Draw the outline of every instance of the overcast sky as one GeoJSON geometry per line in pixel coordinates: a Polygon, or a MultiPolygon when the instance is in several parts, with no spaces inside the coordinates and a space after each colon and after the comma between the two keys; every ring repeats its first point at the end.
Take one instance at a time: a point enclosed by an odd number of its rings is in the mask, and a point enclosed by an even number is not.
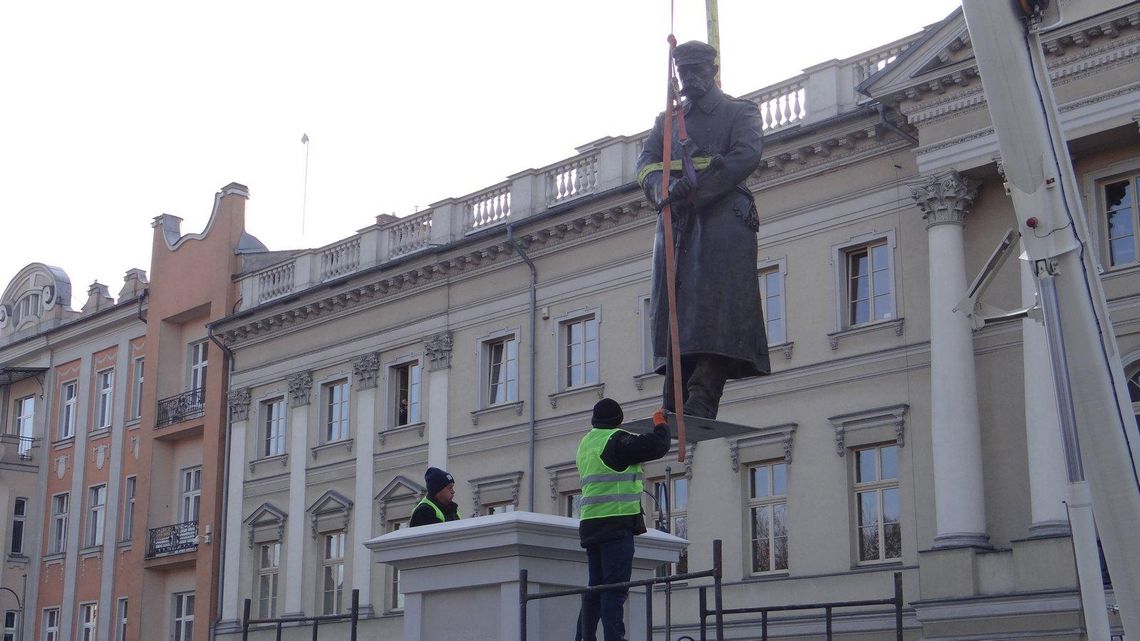
{"type": "MultiPolygon", "coordinates": [[[[165,212],[184,218],[182,233],[200,232],[208,220],[215,191],[233,181],[250,187],[246,228],[272,250],[323,246],[371,224],[378,213],[410,214],[435,201],[470,194],[527,168],[537,168],[574,155],[575,147],[608,135],[634,134],[648,129],[663,103],[670,0],[427,0],[368,2],[73,2],[0,2],[0,121],[4,128],[0,146],[0,289],[31,261],[63,267],[72,280],[74,308],[82,306],[88,286],[97,279],[117,295],[126,269],[149,269],[152,218],[165,212]],[[307,214],[302,235],[305,133],[310,137],[307,214]]],[[[723,87],[737,96],[791,77],[817,63],[850,56],[911,34],[948,16],[959,0],[898,0],[789,2],[785,0],[719,0],[723,87]]],[[[679,40],[705,39],[704,0],[676,0],[675,32],[679,40]]]]}

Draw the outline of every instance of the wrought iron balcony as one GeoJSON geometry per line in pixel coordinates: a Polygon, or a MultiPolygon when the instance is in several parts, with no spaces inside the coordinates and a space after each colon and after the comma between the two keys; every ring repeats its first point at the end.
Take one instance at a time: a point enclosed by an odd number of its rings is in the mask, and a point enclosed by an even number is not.
{"type": "Polygon", "coordinates": [[[33,457],[33,449],[36,444],[36,438],[29,436],[22,436],[11,434],[0,434],[0,460],[9,461],[30,461],[33,457]]]}
{"type": "Polygon", "coordinates": [[[205,388],[197,388],[181,394],[158,401],[157,408],[157,418],[155,426],[156,429],[171,425],[185,420],[203,415],[205,410],[205,388]]]}
{"type": "Polygon", "coordinates": [[[199,541],[198,534],[198,523],[196,520],[149,529],[147,549],[145,557],[148,559],[195,550],[198,546],[199,541]]]}

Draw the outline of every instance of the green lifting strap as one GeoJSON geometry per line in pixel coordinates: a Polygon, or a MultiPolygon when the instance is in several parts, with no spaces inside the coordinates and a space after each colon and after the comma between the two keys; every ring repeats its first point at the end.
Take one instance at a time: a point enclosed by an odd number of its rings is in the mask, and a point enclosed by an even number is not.
{"type": "MultiPolygon", "coordinates": [[[[643,186],[646,177],[652,173],[662,171],[664,166],[664,162],[658,162],[649,164],[642,168],[638,174],[637,180],[638,184],[643,186]]],[[[705,156],[693,156],[693,162],[695,170],[703,170],[708,168],[711,162],[711,157],[705,156]]],[[[682,171],[682,160],[673,160],[670,164],[670,171],[682,171]]]]}

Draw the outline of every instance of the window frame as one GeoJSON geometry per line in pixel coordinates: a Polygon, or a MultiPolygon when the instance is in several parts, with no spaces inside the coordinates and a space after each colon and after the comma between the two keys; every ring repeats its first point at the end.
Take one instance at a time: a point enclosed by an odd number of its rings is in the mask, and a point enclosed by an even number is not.
{"type": "Polygon", "coordinates": [[[781,575],[788,574],[790,562],[788,533],[788,488],[790,477],[790,466],[786,460],[778,459],[747,464],[747,483],[746,506],[749,522],[749,574],[756,576],[781,575]],[[755,529],[756,519],[755,510],[770,508],[766,520],[769,528],[768,547],[769,569],[758,569],[755,529]],[[777,507],[782,507],[784,528],[784,567],[777,567],[776,539],[781,537],[776,536],[775,513],[777,507]],[[769,492],[763,496],[757,496],[755,492],[755,472],[760,469],[765,469],[765,481],[769,492]],[[784,490],[782,494],[776,494],[777,467],[783,469],[784,490]]]}
{"type": "Polygon", "coordinates": [[[120,541],[129,541],[133,539],[133,526],[136,496],[137,490],[137,475],[129,475],[124,478],[123,513],[123,518],[121,528],[121,537],[120,541]]]}
{"type": "Polygon", "coordinates": [[[96,379],[97,399],[94,410],[96,419],[92,425],[91,431],[110,429],[113,423],[114,405],[114,389],[115,367],[100,370],[96,372],[96,379]]]}
{"type": "MultiPolygon", "coordinates": [[[[687,538],[688,501],[691,487],[690,480],[686,474],[670,475],[669,480],[672,486],[669,490],[669,532],[682,538],[687,538]],[[675,498],[682,495],[677,489],[678,485],[683,485],[685,489],[683,493],[684,499],[683,505],[674,505],[675,498]],[[678,523],[683,523],[684,534],[678,533],[681,528],[678,523]]],[[[688,548],[681,551],[677,562],[660,566],[657,571],[659,576],[684,573],[688,572],[688,548]]],[[[656,523],[657,506],[664,500],[661,491],[666,485],[664,475],[647,479],[652,485],[652,495],[657,502],[651,506],[647,513],[653,516],[654,523],[656,523]]]]}
{"type": "Polygon", "coordinates": [[[417,355],[398,359],[388,364],[387,368],[388,376],[389,414],[387,422],[392,428],[404,427],[424,422],[423,409],[423,363],[421,358],[417,355]],[[408,410],[404,422],[400,422],[400,404],[406,395],[408,402],[408,410]],[[406,371],[407,389],[403,388],[405,376],[406,371]]]}
{"type": "Polygon", "coordinates": [[[757,269],[757,275],[760,293],[766,337],[768,346],[782,345],[789,342],[787,318],[787,290],[786,283],[787,261],[785,257],[779,259],[761,261],[757,269]],[[768,276],[777,275],[780,289],[779,298],[779,320],[781,324],[780,334],[777,341],[773,336],[771,329],[772,318],[769,311],[771,307],[769,300],[768,276]]]}
{"type": "Polygon", "coordinates": [[[277,607],[279,592],[281,548],[281,540],[259,543],[257,549],[257,568],[255,592],[255,600],[257,605],[258,619],[277,618],[277,607]],[[266,553],[267,549],[271,550],[269,558],[273,565],[266,565],[266,553]],[[265,592],[267,579],[271,589],[268,598],[265,592]]]}
{"type": "MultiPolygon", "coordinates": [[[[891,323],[899,320],[897,296],[898,288],[895,260],[896,248],[896,235],[893,227],[886,230],[870,232],[853,237],[844,242],[832,246],[832,261],[835,272],[835,299],[836,331],[840,331],[865,327],[881,323],[891,323]],[[874,293],[870,295],[869,319],[862,322],[855,322],[851,315],[849,290],[850,278],[849,259],[852,254],[860,250],[867,250],[869,263],[872,259],[872,248],[886,245],[886,262],[887,281],[890,286],[889,315],[884,318],[876,318],[874,311],[874,293]]],[[[875,269],[872,262],[868,278],[869,287],[873,285],[875,269]]]]}
{"type": "Polygon", "coordinates": [[[854,558],[858,566],[901,563],[903,558],[902,525],[902,502],[900,477],[902,469],[901,448],[897,442],[882,442],[851,448],[851,458],[850,474],[851,484],[854,558]],[[863,525],[862,514],[862,495],[875,492],[875,521],[877,558],[863,558],[862,532],[867,526],[863,525]],[[899,539],[897,556],[889,556],[886,547],[887,540],[884,492],[894,491],[896,498],[898,519],[894,524],[898,532],[899,539]],[[859,480],[860,460],[860,452],[875,451],[875,480],[863,481],[859,480]],[[894,449],[895,476],[891,478],[883,478],[882,450],[894,449]]]}
{"type": "Polygon", "coordinates": [[[1102,269],[1113,271],[1135,266],[1140,263],[1140,168],[1134,165],[1130,168],[1118,168],[1121,170],[1100,172],[1090,177],[1095,189],[1095,217],[1096,237],[1101,250],[1097,252],[1102,269]],[[1129,215],[1129,221],[1132,240],[1132,261],[1115,263],[1108,219],[1108,202],[1106,190],[1111,183],[1127,183],[1131,191],[1131,203],[1129,215]]]}
{"type": "MultiPolygon", "coordinates": [[[[399,612],[404,610],[405,606],[405,600],[404,595],[401,590],[401,574],[398,568],[391,565],[387,585],[389,596],[387,600],[388,610],[399,612]]],[[[410,518],[389,521],[387,525],[389,533],[410,527],[410,518]]]]}
{"type": "Polygon", "coordinates": [[[42,641],[60,641],[60,627],[61,623],[60,618],[61,613],[59,607],[42,608],[42,641]]]}
{"type": "Polygon", "coordinates": [[[78,605],[79,610],[77,620],[76,637],[77,641],[96,641],[98,632],[98,602],[83,602],[78,605]]]}
{"type": "Polygon", "coordinates": [[[180,511],[181,523],[196,522],[200,519],[203,466],[199,465],[181,469],[179,474],[180,498],[180,511]],[[192,512],[194,518],[189,518],[192,512]]]}
{"type": "Polygon", "coordinates": [[[3,633],[3,641],[17,641],[16,636],[19,626],[19,612],[15,610],[4,610],[3,633]]]}
{"type": "Polygon", "coordinates": [[[13,508],[8,552],[10,556],[17,557],[24,557],[25,540],[27,531],[27,516],[28,498],[16,496],[13,501],[13,508]]]}
{"type": "Polygon", "coordinates": [[[70,493],[66,491],[51,495],[51,528],[49,534],[49,554],[62,554],[66,552],[70,503],[70,493]],[[58,503],[62,498],[62,510],[56,509],[58,503]]]}
{"type": "Polygon", "coordinates": [[[323,615],[339,614],[343,608],[343,599],[346,576],[345,558],[345,552],[347,548],[347,534],[346,529],[322,533],[322,565],[320,581],[321,596],[320,605],[320,610],[323,615]],[[339,584],[333,589],[329,590],[330,573],[339,584]]]}
{"type": "Polygon", "coordinates": [[[601,363],[600,326],[602,322],[600,308],[577,309],[557,319],[557,385],[556,390],[560,392],[592,387],[601,384],[600,367],[601,363]],[[582,327],[582,338],[580,342],[574,342],[574,327],[582,327]],[[572,352],[576,343],[580,345],[581,355],[580,361],[576,362],[572,352]],[[574,367],[580,368],[580,374],[575,376],[574,367]],[[590,346],[593,342],[593,357],[591,361],[590,346]],[[590,337],[591,327],[593,331],[592,341],[590,337]]]}
{"type": "Polygon", "coordinates": [[[129,604],[128,597],[119,597],[116,601],[116,633],[115,637],[116,641],[126,641],[127,637],[128,613],[128,608],[129,604]]]}
{"type": "Polygon", "coordinates": [[[35,394],[31,394],[16,399],[14,404],[13,421],[13,430],[18,439],[17,448],[19,457],[28,458],[35,436],[35,394]]]}
{"type": "Polygon", "coordinates": [[[284,396],[276,396],[259,402],[261,417],[259,435],[260,446],[258,449],[264,459],[285,454],[287,450],[287,444],[286,439],[288,410],[284,396]]]}
{"type": "Polygon", "coordinates": [[[478,407],[485,409],[506,406],[519,402],[519,392],[520,362],[518,356],[521,343],[521,331],[517,328],[494,332],[479,339],[479,360],[480,372],[478,396],[478,407]],[[492,358],[494,347],[499,344],[504,344],[504,359],[501,367],[505,367],[505,378],[499,385],[505,386],[505,399],[492,401],[492,358]],[[514,379],[511,378],[510,364],[512,347],[514,355],[514,379]]]}
{"type": "Polygon", "coordinates": [[[140,356],[133,359],[132,364],[132,394],[130,415],[131,419],[137,419],[141,418],[143,388],[145,377],[145,357],[140,356]]]}
{"type": "Polygon", "coordinates": [[[172,624],[172,633],[171,638],[175,641],[188,641],[192,638],[196,608],[195,591],[173,593],[172,624]]]}
{"type": "Polygon", "coordinates": [[[208,373],[209,349],[209,339],[202,339],[188,344],[187,373],[187,381],[188,391],[192,391],[205,388],[208,373]]]}
{"type": "Polygon", "coordinates": [[[349,381],[346,377],[321,384],[322,443],[330,443],[342,441],[351,438],[351,395],[349,381]],[[335,398],[339,390],[340,398],[335,398]]]}
{"type": "Polygon", "coordinates": [[[86,526],[84,534],[85,547],[94,547],[102,545],[104,541],[105,521],[107,506],[107,496],[108,486],[106,482],[89,486],[87,496],[87,505],[86,526]],[[101,502],[97,501],[101,498],[101,502]]]}
{"type": "Polygon", "coordinates": [[[58,431],[58,436],[61,441],[74,438],[76,433],[78,413],[79,379],[75,378],[61,383],[60,398],[60,411],[58,431]],[[73,393],[69,399],[68,395],[69,388],[73,393]]]}

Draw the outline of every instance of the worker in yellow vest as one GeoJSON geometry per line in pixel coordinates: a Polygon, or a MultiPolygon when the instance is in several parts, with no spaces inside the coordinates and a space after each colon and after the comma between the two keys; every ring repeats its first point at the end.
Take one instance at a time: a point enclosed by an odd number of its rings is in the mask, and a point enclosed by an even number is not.
{"type": "Polygon", "coordinates": [[[410,527],[460,520],[459,506],[454,502],[454,479],[451,474],[439,468],[429,467],[425,475],[427,493],[417,505],[411,516],[410,527]]]}
{"type": "MultiPolygon", "coordinates": [[[[582,438],[577,451],[576,461],[582,488],[579,531],[581,544],[587,551],[590,586],[628,582],[631,577],[635,535],[647,532],[640,502],[644,481],[641,463],[663,457],[669,451],[670,439],[663,409],[653,415],[653,432],[641,436],[618,428],[624,417],[620,404],[606,397],[594,406],[591,430],[582,438]]],[[[624,608],[628,589],[620,589],[588,594],[579,617],[576,641],[596,641],[596,629],[601,619],[605,641],[625,641],[624,608]]]]}

